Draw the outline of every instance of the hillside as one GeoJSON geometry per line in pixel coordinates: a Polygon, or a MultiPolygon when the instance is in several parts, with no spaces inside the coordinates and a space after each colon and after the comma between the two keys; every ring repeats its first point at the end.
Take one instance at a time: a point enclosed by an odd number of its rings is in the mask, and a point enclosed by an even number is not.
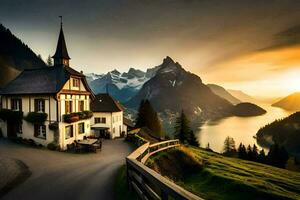
{"type": "Polygon", "coordinates": [[[219,154],[207,151],[197,148],[183,148],[180,150],[172,150],[160,153],[148,160],[146,164],[159,173],[172,179],[179,185],[205,199],[216,200],[263,200],[300,199],[300,173],[290,171],[266,165],[234,158],[225,157],[219,154]],[[186,170],[182,163],[184,163],[189,170],[186,170]],[[179,156],[184,153],[187,156],[179,156]],[[198,168],[195,161],[198,162],[198,168]],[[186,164],[188,161],[190,164],[186,164]]]}
{"type": "Polygon", "coordinates": [[[16,77],[22,70],[42,67],[46,67],[45,63],[25,44],[19,39],[12,34],[9,29],[6,29],[1,23],[0,25],[0,81],[0,87],[4,86],[8,82],[16,77]]]}
{"type": "Polygon", "coordinates": [[[258,100],[247,94],[242,91],[238,90],[234,90],[228,89],[227,91],[233,96],[238,99],[242,102],[244,102],[257,103],[258,101],[258,100]]]}
{"type": "Polygon", "coordinates": [[[300,112],[297,112],[283,119],[277,120],[259,129],[256,135],[257,137],[257,141],[260,145],[269,147],[269,146],[275,142],[276,142],[281,145],[284,145],[286,149],[290,152],[295,153],[300,153],[300,112]]]}
{"type": "Polygon", "coordinates": [[[271,105],[273,106],[282,108],[288,110],[295,111],[299,111],[300,109],[300,92],[295,92],[297,93],[294,93],[280,100],[273,104],[271,105]]]}
{"type": "Polygon", "coordinates": [[[243,117],[250,116],[255,116],[262,115],[266,113],[266,110],[254,104],[250,103],[240,103],[236,105],[235,105],[233,109],[233,114],[236,116],[245,116],[243,117]]]}
{"type": "Polygon", "coordinates": [[[242,102],[241,101],[235,97],[230,94],[227,90],[220,86],[215,84],[207,84],[208,87],[217,95],[225,99],[233,104],[237,104],[242,102]]]}
{"type": "Polygon", "coordinates": [[[231,110],[233,106],[231,103],[213,93],[202,81],[198,76],[185,70],[179,63],[175,63],[170,57],[166,57],[153,78],[146,82],[138,93],[131,100],[126,103],[127,106],[133,108],[137,108],[141,100],[146,98],[150,100],[156,111],[162,113],[168,113],[169,116],[179,112],[183,109],[190,118],[200,117],[204,119],[218,118],[230,115],[231,110]]]}

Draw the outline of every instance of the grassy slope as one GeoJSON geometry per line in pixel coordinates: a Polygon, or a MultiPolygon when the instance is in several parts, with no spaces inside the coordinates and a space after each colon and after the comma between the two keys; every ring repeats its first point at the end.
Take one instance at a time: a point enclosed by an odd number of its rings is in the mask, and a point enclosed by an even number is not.
{"type": "MultiPolygon", "coordinates": [[[[189,148],[189,150],[196,159],[204,163],[203,169],[186,177],[180,182],[177,183],[190,191],[206,199],[226,199],[230,200],[241,199],[245,200],[250,199],[260,200],[277,199],[300,199],[300,173],[290,171],[249,161],[240,160],[240,159],[224,157],[224,156],[197,148],[189,148]]],[[[155,162],[161,155],[159,154],[151,160],[155,162]]],[[[176,153],[176,150],[172,150],[168,153],[176,153]]]]}

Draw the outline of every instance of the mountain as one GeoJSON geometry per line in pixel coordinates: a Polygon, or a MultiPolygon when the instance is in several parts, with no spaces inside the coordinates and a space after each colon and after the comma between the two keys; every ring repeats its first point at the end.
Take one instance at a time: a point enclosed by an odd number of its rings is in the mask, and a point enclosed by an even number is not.
{"type": "Polygon", "coordinates": [[[220,86],[215,84],[207,84],[208,87],[217,95],[225,99],[235,105],[236,104],[241,103],[241,101],[229,93],[227,90],[220,86]]]}
{"type": "Polygon", "coordinates": [[[98,74],[92,73],[88,73],[86,74],[85,74],[87,82],[90,84],[91,82],[104,76],[104,74],[98,74]]]}
{"type": "Polygon", "coordinates": [[[238,99],[242,102],[244,102],[257,103],[258,101],[258,100],[245,93],[242,91],[238,90],[234,90],[228,89],[227,91],[233,96],[238,99]]]}
{"type": "Polygon", "coordinates": [[[257,137],[257,142],[262,146],[270,147],[273,143],[276,143],[280,145],[283,145],[289,152],[294,153],[300,153],[300,130],[299,132],[300,124],[300,112],[297,112],[283,119],[277,120],[271,123],[266,125],[260,129],[259,130],[256,135],[257,137]]]}
{"type": "Polygon", "coordinates": [[[240,103],[236,105],[235,105],[233,109],[233,114],[236,116],[246,117],[251,116],[255,116],[262,115],[266,113],[266,110],[254,104],[250,103],[240,103]]]}
{"type": "Polygon", "coordinates": [[[0,81],[0,88],[6,84],[17,76],[22,70],[27,69],[31,69],[35,68],[46,67],[46,65],[30,48],[19,39],[11,33],[9,29],[5,28],[1,23],[0,26],[0,81]]]}
{"type": "Polygon", "coordinates": [[[154,76],[145,83],[137,94],[129,101],[125,104],[131,108],[137,108],[142,99],[149,99],[157,112],[164,113],[168,113],[172,115],[181,111],[183,109],[192,120],[195,117],[199,117],[206,119],[217,118],[230,115],[233,107],[231,103],[215,94],[206,86],[198,76],[185,70],[179,63],[173,61],[170,57],[166,57],[161,65],[156,67],[158,69],[154,76]]]}
{"type": "Polygon", "coordinates": [[[295,111],[299,111],[300,109],[300,92],[295,92],[297,93],[294,93],[288,96],[273,104],[271,105],[273,106],[282,108],[288,110],[295,111]]]}
{"type": "Polygon", "coordinates": [[[116,69],[104,75],[90,74],[86,74],[88,82],[91,88],[96,94],[101,93],[108,91],[113,97],[122,102],[125,102],[138,93],[138,92],[142,87],[144,83],[153,77],[158,69],[158,66],[153,68],[149,69],[145,72],[137,69],[131,68],[126,72],[122,73],[117,70],[116,69]]]}

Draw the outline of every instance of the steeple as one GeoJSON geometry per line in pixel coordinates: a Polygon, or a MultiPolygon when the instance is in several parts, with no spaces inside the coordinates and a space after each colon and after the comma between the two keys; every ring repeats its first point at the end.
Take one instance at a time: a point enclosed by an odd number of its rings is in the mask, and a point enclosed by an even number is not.
{"type": "Polygon", "coordinates": [[[62,16],[58,16],[61,18],[61,24],[59,36],[56,50],[55,54],[51,57],[54,59],[54,65],[64,65],[69,66],[69,62],[70,58],[68,54],[68,53],[64,36],[63,29],[62,16]]]}

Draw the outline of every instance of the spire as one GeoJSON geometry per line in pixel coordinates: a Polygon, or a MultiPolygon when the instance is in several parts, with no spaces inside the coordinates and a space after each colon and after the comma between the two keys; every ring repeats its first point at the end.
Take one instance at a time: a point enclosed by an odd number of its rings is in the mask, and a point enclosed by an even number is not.
{"type": "Polygon", "coordinates": [[[64,36],[63,29],[62,16],[59,16],[61,20],[61,24],[59,36],[56,50],[55,54],[51,57],[54,59],[54,65],[64,65],[69,66],[69,62],[70,58],[68,54],[68,53],[64,36]]]}

